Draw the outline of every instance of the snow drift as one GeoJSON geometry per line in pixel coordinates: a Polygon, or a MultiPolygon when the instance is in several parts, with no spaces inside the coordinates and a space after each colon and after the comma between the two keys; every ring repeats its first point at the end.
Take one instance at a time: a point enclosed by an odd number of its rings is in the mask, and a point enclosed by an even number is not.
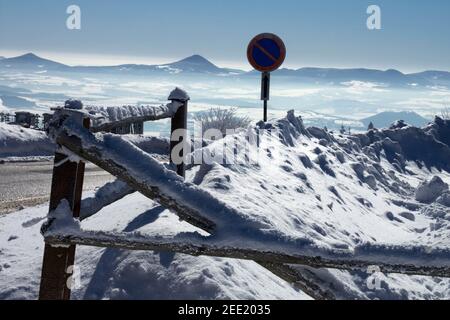
{"type": "Polygon", "coordinates": [[[53,156],[55,149],[55,144],[47,137],[46,133],[38,130],[24,128],[20,126],[0,123],[0,158],[13,157],[53,156]]]}

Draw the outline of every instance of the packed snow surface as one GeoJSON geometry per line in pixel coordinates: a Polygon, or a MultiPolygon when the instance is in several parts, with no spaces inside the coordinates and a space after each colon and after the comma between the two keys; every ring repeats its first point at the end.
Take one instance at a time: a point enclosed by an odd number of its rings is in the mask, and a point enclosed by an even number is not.
{"type": "Polygon", "coordinates": [[[0,123],[0,158],[15,157],[27,157],[50,156],[54,155],[55,146],[47,136],[45,132],[32,129],[23,128],[22,126],[0,123]]]}
{"type": "MultiPolygon", "coordinates": [[[[310,299],[306,295],[287,284],[254,262],[206,257],[195,257],[164,252],[147,252],[92,248],[79,246],[77,250],[76,260],[81,279],[80,285],[73,291],[72,299],[310,299]]],[[[0,299],[37,299],[44,244],[40,232],[40,227],[46,218],[48,204],[26,210],[0,217],[0,299]]],[[[135,193],[113,204],[82,223],[86,228],[96,228],[100,226],[102,230],[113,231],[128,231],[156,232],[175,235],[181,232],[191,232],[196,229],[181,221],[173,214],[139,194],[135,193]]]]}

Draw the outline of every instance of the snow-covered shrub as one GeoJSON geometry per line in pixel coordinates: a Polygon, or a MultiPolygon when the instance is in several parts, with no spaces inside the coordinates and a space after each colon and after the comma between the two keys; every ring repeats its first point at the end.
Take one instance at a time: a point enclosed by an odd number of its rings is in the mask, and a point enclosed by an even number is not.
{"type": "Polygon", "coordinates": [[[194,115],[194,120],[201,123],[203,132],[204,132],[210,129],[217,129],[225,136],[227,130],[232,129],[244,128],[248,126],[251,122],[249,118],[244,116],[240,116],[236,114],[237,110],[236,108],[229,109],[215,108],[211,108],[210,110],[198,113],[194,115]]]}

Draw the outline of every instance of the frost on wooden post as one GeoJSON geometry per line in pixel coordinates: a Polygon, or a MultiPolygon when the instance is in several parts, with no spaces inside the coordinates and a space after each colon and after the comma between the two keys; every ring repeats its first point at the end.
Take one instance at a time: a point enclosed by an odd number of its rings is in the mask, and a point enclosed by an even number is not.
{"type": "Polygon", "coordinates": [[[80,100],[76,100],[70,99],[65,102],[64,108],[68,109],[77,110],[82,110],[83,108],[83,104],[80,100]]]}
{"type": "Polygon", "coordinates": [[[169,94],[168,100],[186,101],[190,100],[190,98],[186,91],[183,90],[177,87],[169,94]]]}

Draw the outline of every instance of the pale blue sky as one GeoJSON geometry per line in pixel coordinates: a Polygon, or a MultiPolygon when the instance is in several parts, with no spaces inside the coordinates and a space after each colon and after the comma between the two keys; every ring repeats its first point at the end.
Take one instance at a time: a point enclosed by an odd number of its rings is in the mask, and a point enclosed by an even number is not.
{"type": "Polygon", "coordinates": [[[316,66],[325,67],[351,67],[396,68],[405,72],[428,69],[450,70],[450,1],[446,0],[339,0],[270,0],[134,0],[122,1],[100,0],[0,0],[0,55],[9,56],[30,51],[70,64],[158,63],[170,62],[193,54],[200,54],[222,66],[250,68],[246,60],[246,47],[249,40],[255,35],[262,32],[274,32],[284,39],[288,50],[285,66],[290,67],[316,66]],[[80,5],[82,12],[82,30],[72,32],[66,28],[66,7],[71,4],[80,5]],[[380,5],[382,12],[382,31],[369,31],[366,27],[366,9],[371,4],[380,5]]]}

